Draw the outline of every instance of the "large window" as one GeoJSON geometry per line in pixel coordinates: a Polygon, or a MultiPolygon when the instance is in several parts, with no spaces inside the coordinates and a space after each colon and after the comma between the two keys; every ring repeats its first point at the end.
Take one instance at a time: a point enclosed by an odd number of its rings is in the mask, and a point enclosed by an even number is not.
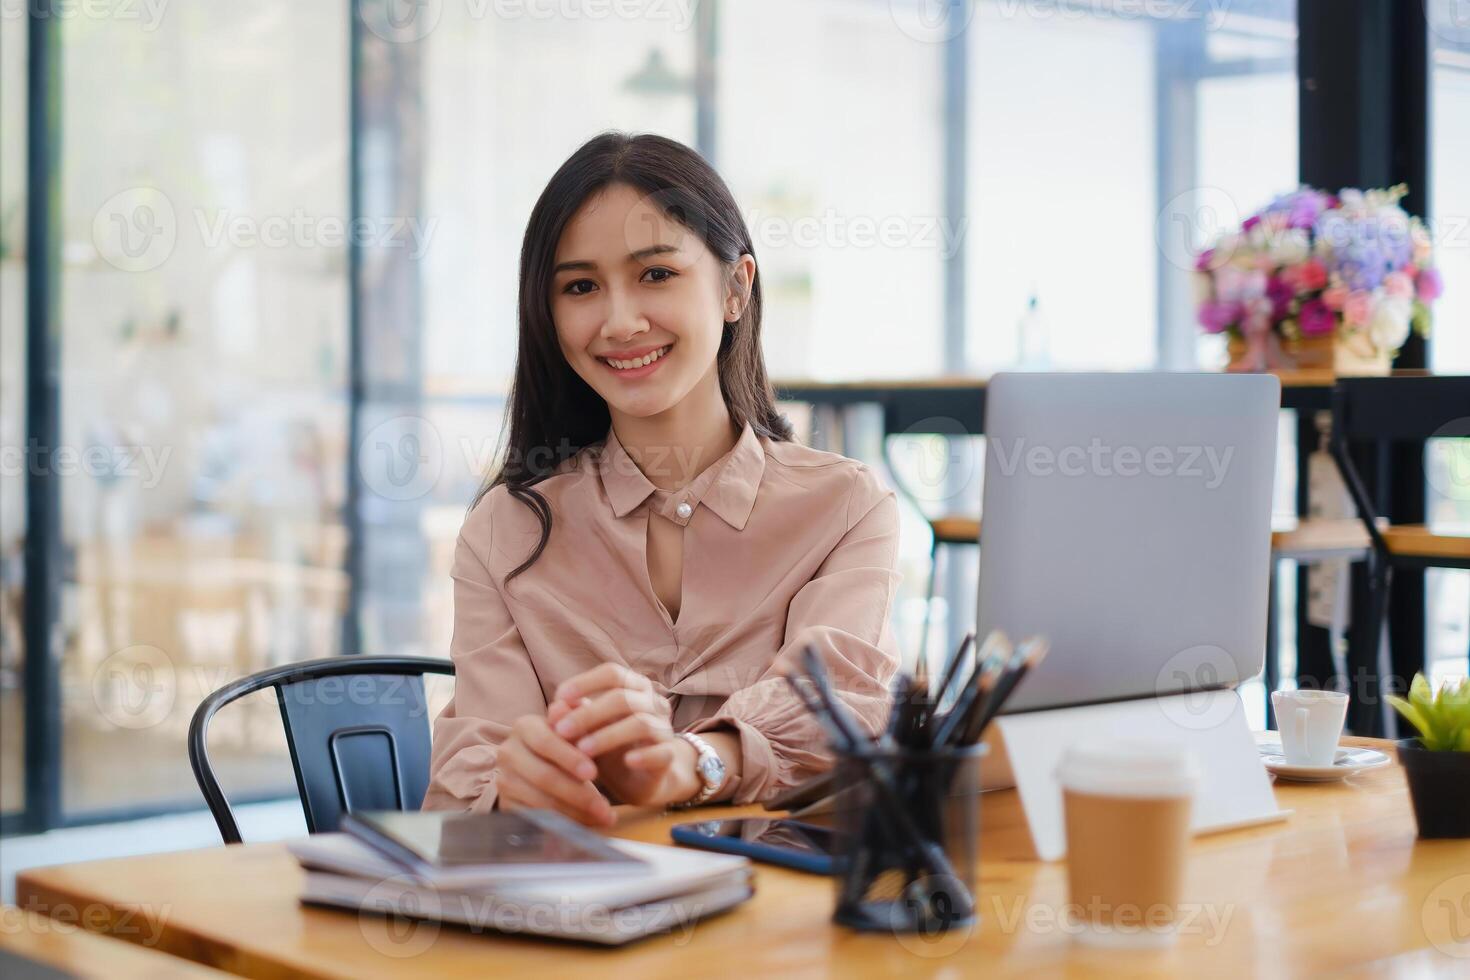
{"type": "Polygon", "coordinates": [[[1432,38],[1430,154],[1431,193],[1437,262],[1445,281],[1445,291],[1435,310],[1436,330],[1431,347],[1434,369],[1442,373],[1470,373],[1470,16],[1461,24],[1449,19],[1443,5],[1430,4],[1439,15],[1431,20],[1432,38]]]}
{"type": "Polygon", "coordinates": [[[1192,4],[1124,5],[980,0],[969,27],[968,344],[970,367],[986,372],[1007,368],[1106,369],[1189,368],[1218,354],[1196,344],[1190,278],[1193,256],[1222,225],[1240,219],[1296,183],[1295,1],[1251,3],[1252,16],[1192,4]]]}
{"type": "MultiPolygon", "coordinates": [[[[184,758],[184,732],[198,700],[225,681],[274,664],[341,653],[445,655],[453,624],[450,558],[468,503],[496,462],[517,346],[516,299],[520,240],[535,197],[572,149],[605,128],[664,134],[701,149],[728,181],[753,233],[765,298],[764,349],[773,379],[860,380],[1027,369],[1181,369],[1219,366],[1224,351],[1195,327],[1193,259],[1212,237],[1298,183],[1297,0],[1197,3],[1049,0],[713,0],[595,5],[197,0],[148,10],[106,4],[51,19],[58,60],[43,117],[59,122],[54,255],[26,255],[27,21],[56,4],[0,18],[0,511],[0,814],[37,806],[25,797],[25,717],[61,719],[59,746],[29,746],[61,760],[61,818],[198,803],[184,758]],[[48,565],[59,578],[60,699],[27,703],[24,638],[27,403],[25,283],[38,264],[58,293],[50,331],[60,368],[60,444],[54,461],[63,539],[48,565]]],[[[1432,214],[1445,286],[1432,349],[1436,371],[1470,372],[1470,31],[1456,3],[1426,0],[1432,15],[1432,214]]],[[[979,503],[981,449],[919,436],[890,457],[920,499],[904,509],[904,591],[896,618],[906,649],[916,648],[930,561],[920,509],[974,513],[979,503]]],[[[290,791],[290,772],[274,702],[259,697],[221,714],[211,747],[233,798],[290,791]]],[[[1430,574],[1431,660],[1464,670],[1470,573],[1430,574]]],[[[1431,521],[1470,523],[1465,441],[1430,451],[1431,521]]],[[[936,608],[929,651],[973,616],[972,553],[936,608]]],[[[876,447],[871,413],[853,412],[844,426],[855,454],[876,447]]]]}
{"type": "Polygon", "coordinates": [[[24,744],[25,705],[23,700],[25,651],[23,629],[26,471],[20,451],[25,441],[26,372],[25,367],[25,237],[26,203],[25,160],[27,44],[26,21],[8,16],[0,18],[0,179],[0,452],[0,604],[0,813],[14,813],[24,806],[25,751],[24,744]]]}
{"type": "MultiPolygon", "coordinates": [[[[1431,352],[1433,369],[1444,374],[1470,374],[1470,5],[1430,0],[1431,56],[1430,195],[1437,264],[1444,278],[1444,294],[1436,306],[1431,352]]],[[[1465,675],[1470,647],[1470,570],[1431,570],[1425,575],[1430,625],[1426,658],[1438,676],[1465,675]]],[[[1470,533],[1470,438],[1433,440],[1427,451],[1430,525],[1452,533],[1470,533]]],[[[1470,437],[1470,430],[1459,428],[1458,434],[1470,437]]]]}
{"type": "MultiPolygon", "coordinates": [[[[64,814],[198,801],[183,749],[190,714],[203,696],[227,680],[276,663],[335,653],[344,609],[342,497],[345,471],[347,22],[336,5],[215,2],[168,7],[158,20],[74,17],[60,20],[61,220],[60,270],[61,447],[76,465],[59,464],[63,521],[62,804],[64,814]]],[[[285,791],[291,786],[276,706],[256,698],[221,717],[211,742],[233,794],[285,791]]]]}
{"type": "Polygon", "coordinates": [[[943,48],[901,30],[907,0],[885,3],[820,0],[796,4],[780,0],[742,0],[721,4],[718,31],[719,90],[716,105],[719,133],[716,163],[744,211],[760,264],[765,305],[763,336],[769,370],[774,377],[841,379],[934,375],[943,371],[943,262],[966,229],[943,211],[943,48]]]}
{"type": "MultiPolygon", "coordinates": [[[[516,304],[520,243],[533,203],[558,165],[589,137],[608,129],[658,133],[691,145],[696,144],[695,25],[677,4],[624,5],[599,16],[534,16],[528,3],[522,16],[475,14],[473,5],[445,4],[440,18],[421,43],[424,247],[416,268],[422,280],[422,429],[432,454],[421,494],[399,504],[415,511],[404,518],[428,547],[417,555],[421,591],[410,604],[369,592],[364,598],[366,652],[446,655],[453,616],[449,571],[455,539],[474,493],[495,462],[517,346],[516,304]],[[385,622],[397,609],[410,623],[385,622]],[[637,16],[617,16],[618,8],[637,16]]],[[[369,524],[367,535],[390,533],[369,524]]]]}

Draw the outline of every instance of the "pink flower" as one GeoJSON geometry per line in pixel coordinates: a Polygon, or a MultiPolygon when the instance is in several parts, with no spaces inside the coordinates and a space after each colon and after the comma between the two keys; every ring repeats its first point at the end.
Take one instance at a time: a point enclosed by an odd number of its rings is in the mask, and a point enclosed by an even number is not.
{"type": "Polygon", "coordinates": [[[1321,298],[1329,309],[1336,312],[1342,311],[1350,294],[1348,288],[1338,283],[1326,289],[1323,293],[1321,298]]]}
{"type": "Polygon", "coordinates": [[[1222,332],[1235,322],[1240,314],[1239,304],[1212,300],[1201,305],[1198,314],[1199,322],[1208,333],[1216,334],[1222,332]]]}
{"type": "Polygon", "coordinates": [[[1332,333],[1336,326],[1336,316],[1322,299],[1313,299],[1303,305],[1299,318],[1299,328],[1304,336],[1318,336],[1332,333]]]}
{"type": "Polygon", "coordinates": [[[1383,288],[1387,295],[1399,298],[1411,298],[1414,294],[1414,284],[1410,277],[1402,272],[1393,272],[1384,277],[1383,288]]]}
{"type": "Polygon", "coordinates": [[[1418,297],[1423,303],[1431,303],[1438,299],[1443,293],[1443,278],[1437,268],[1430,267],[1422,269],[1419,274],[1417,283],[1418,297]]]}
{"type": "Polygon", "coordinates": [[[1314,292],[1322,289],[1328,284],[1328,270],[1320,259],[1314,258],[1300,264],[1287,268],[1282,275],[1298,292],[1314,292]]]}
{"type": "Polygon", "coordinates": [[[1373,303],[1371,293],[1364,291],[1354,291],[1349,294],[1343,305],[1343,314],[1345,322],[1354,326],[1361,326],[1366,324],[1371,318],[1373,311],[1373,303]]]}
{"type": "Polygon", "coordinates": [[[1267,284],[1266,293],[1272,304],[1272,316],[1276,321],[1284,318],[1295,295],[1295,288],[1283,277],[1272,277],[1267,284]]]}
{"type": "Polygon", "coordinates": [[[1241,326],[1242,331],[1248,336],[1261,336],[1269,332],[1272,325],[1272,301],[1265,297],[1258,297],[1245,303],[1245,316],[1241,326]]]}

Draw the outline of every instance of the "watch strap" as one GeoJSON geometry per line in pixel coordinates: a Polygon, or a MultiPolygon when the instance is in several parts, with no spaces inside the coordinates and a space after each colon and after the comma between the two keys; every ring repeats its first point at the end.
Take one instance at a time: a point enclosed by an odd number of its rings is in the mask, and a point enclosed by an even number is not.
{"type": "Polygon", "coordinates": [[[709,800],[723,783],[723,779],[712,783],[707,778],[700,764],[707,758],[711,757],[722,762],[713,748],[707,741],[695,734],[681,731],[678,736],[690,743],[698,752],[696,772],[703,787],[693,798],[675,805],[679,808],[697,806],[709,800]]]}

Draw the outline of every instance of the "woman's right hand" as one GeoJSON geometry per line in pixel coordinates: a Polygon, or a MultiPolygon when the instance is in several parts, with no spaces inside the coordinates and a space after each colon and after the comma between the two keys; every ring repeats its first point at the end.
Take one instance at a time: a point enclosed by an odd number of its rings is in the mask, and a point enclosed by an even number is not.
{"type": "Polygon", "coordinates": [[[553,730],[544,716],[527,714],[516,720],[511,727],[511,734],[499,747],[497,757],[499,804],[502,809],[533,808],[553,809],[588,826],[611,826],[614,820],[610,803],[593,782],[598,769],[592,760],[553,730]]]}

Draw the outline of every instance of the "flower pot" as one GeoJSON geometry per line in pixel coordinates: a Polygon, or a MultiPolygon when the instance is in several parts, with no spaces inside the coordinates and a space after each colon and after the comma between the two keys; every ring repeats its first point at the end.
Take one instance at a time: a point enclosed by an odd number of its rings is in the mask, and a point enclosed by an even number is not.
{"type": "Polygon", "coordinates": [[[1405,771],[1421,839],[1470,838],[1470,752],[1450,751],[1431,751],[1424,749],[1416,737],[1397,742],[1398,758],[1405,771]]]}
{"type": "Polygon", "coordinates": [[[1356,332],[1349,334],[1335,336],[1333,348],[1333,369],[1336,376],[1383,376],[1389,374],[1394,352],[1377,348],[1365,333],[1356,332]]]}
{"type": "Polygon", "coordinates": [[[1254,350],[1241,338],[1233,336],[1228,340],[1229,372],[1277,370],[1329,370],[1336,376],[1377,376],[1390,374],[1393,352],[1376,348],[1365,334],[1360,333],[1284,338],[1273,332],[1267,336],[1264,343],[1254,350]]]}

